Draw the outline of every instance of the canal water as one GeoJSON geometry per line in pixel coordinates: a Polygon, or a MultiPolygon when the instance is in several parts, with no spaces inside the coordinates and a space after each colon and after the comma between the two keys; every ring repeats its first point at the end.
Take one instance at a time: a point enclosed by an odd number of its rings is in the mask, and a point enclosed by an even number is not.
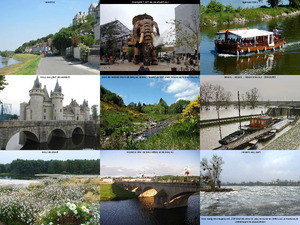
{"type": "Polygon", "coordinates": [[[89,136],[79,135],[73,134],[72,138],[64,139],[66,138],[57,137],[53,137],[47,142],[49,143],[38,143],[28,140],[20,140],[20,133],[18,133],[11,138],[7,144],[6,149],[7,150],[99,150],[100,148],[100,137],[89,136]]]}
{"type": "Polygon", "coordinates": [[[3,186],[12,186],[23,187],[27,187],[30,183],[37,182],[39,181],[37,180],[44,178],[42,177],[38,177],[27,175],[0,175],[0,187],[3,186]]]}
{"type": "Polygon", "coordinates": [[[299,216],[300,208],[300,187],[292,186],[234,186],[228,187],[238,191],[230,192],[200,192],[200,216],[299,216]]]}
{"type": "Polygon", "coordinates": [[[0,68],[1,68],[14,64],[20,63],[21,62],[12,58],[8,58],[2,57],[0,55],[0,68]]]}
{"type": "Polygon", "coordinates": [[[200,195],[194,195],[189,197],[188,204],[188,208],[162,209],[154,209],[152,204],[154,200],[153,198],[134,199],[118,201],[101,201],[100,207],[101,225],[113,225],[117,224],[128,225],[190,225],[199,225],[200,223],[199,211],[200,207],[200,195]]]}
{"type": "Polygon", "coordinates": [[[274,19],[267,21],[251,22],[244,24],[223,25],[217,26],[201,27],[200,46],[200,75],[227,75],[231,74],[238,75],[278,75],[299,74],[300,68],[300,20],[300,15],[291,17],[274,19]],[[284,36],[287,44],[283,49],[272,52],[262,53],[258,54],[254,53],[249,55],[240,55],[239,57],[229,54],[217,54],[214,50],[214,41],[215,37],[214,33],[222,29],[244,28],[242,27],[256,28],[258,29],[272,31],[276,26],[279,31],[280,35],[284,36]]]}

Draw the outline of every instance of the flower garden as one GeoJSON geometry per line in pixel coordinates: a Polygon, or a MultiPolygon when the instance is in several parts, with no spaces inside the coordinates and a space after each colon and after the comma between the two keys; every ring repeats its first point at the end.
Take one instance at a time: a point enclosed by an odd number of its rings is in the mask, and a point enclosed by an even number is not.
{"type": "Polygon", "coordinates": [[[39,182],[33,182],[28,187],[10,186],[2,186],[0,182],[0,225],[2,221],[5,225],[21,225],[30,224],[46,225],[79,224],[100,225],[100,181],[99,177],[91,178],[86,178],[66,177],[64,178],[49,178],[43,179],[39,182]]]}

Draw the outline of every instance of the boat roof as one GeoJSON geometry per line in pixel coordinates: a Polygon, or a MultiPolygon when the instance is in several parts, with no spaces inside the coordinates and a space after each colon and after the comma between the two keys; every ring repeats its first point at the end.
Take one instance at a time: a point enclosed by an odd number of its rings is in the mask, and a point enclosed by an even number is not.
{"type": "Polygon", "coordinates": [[[217,34],[225,34],[227,31],[230,34],[237,36],[241,38],[249,38],[253,37],[262,36],[272,35],[274,33],[272,32],[263,30],[255,29],[237,29],[235,30],[222,30],[216,33],[217,34]]]}

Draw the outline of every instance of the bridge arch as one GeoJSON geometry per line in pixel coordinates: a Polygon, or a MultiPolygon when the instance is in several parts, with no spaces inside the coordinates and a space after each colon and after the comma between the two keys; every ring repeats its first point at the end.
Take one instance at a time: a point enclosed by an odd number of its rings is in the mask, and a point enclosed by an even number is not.
{"type": "Polygon", "coordinates": [[[151,197],[155,196],[158,192],[159,191],[154,188],[150,186],[147,186],[145,187],[141,190],[141,195],[140,193],[139,197],[151,197]]]}
{"type": "Polygon", "coordinates": [[[85,135],[84,129],[80,126],[77,126],[73,129],[72,134],[72,135],[75,134],[85,135]]]}
{"type": "Polygon", "coordinates": [[[9,132],[6,145],[5,144],[5,149],[7,149],[7,147],[10,143],[11,139],[17,134],[19,134],[19,142],[22,138],[24,140],[22,140],[24,143],[18,143],[23,145],[25,144],[25,140],[27,139],[32,141],[35,142],[39,143],[39,136],[34,130],[26,129],[14,129],[9,132]],[[24,135],[26,136],[21,136],[24,135]]]}
{"type": "Polygon", "coordinates": [[[60,128],[55,127],[57,128],[55,128],[50,130],[47,135],[48,141],[50,137],[53,136],[58,137],[67,138],[66,132],[62,129],[60,128]]]}
{"type": "Polygon", "coordinates": [[[197,192],[182,192],[180,193],[179,193],[171,197],[169,201],[169,207],[187,207],[188,205],[188,201],[189,197],[193,195],[193,194],[197,192]]]}

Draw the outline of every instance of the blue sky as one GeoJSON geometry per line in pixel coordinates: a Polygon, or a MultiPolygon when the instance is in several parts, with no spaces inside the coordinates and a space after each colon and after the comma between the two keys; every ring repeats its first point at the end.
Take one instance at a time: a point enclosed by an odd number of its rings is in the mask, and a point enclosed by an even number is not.
{"type": "MultiPolygon", "coordinates": [[[[82,160],[86,159],[89,160],[93,160],[100,159],[100,152],[98,151],[52,151],[58,153],[44,153],[41,151],[0,151],[0,164],[3,164],[10,163],[14,160],[18,159],[29,160],[46,160],[44,161],[53,160],[73,160],[77,159],[82,160]]],[[[46,152],[50,152],[48,151],[43,151],[46,152]]]]}
{"type": "Polygon", "coordinates": [[[40,38],[52,33],[53,35],[63,27],[67,27],[72,24],[72,21],[75,15],[80,11],[87,13],[91,3],[98,3],[98,0],[19,0],[15,1],[9,0],[1,0],[0,3],[1,14],[0,25],[0,51],[7,50],[14,50],[26,42],[40,38]],[[55,1],[55,4],[47,4],[46,1],[55,1]]]}
{"type": "MultiPolygon", "coordinates": [[[[200,92],[200,76],[192,76],[197,78],[192,78],[188,76],[183,76],[186,78],[173,78],[177,76],[156,76],[157,78],[149,78],[154,76],[150,76],[130,75],[134,78],[124,78],[121,76],[110,75],[112,76],[105,76],[101,76],[100,84],[105,88],[119,95],[123,98],[124,102],[126,105],[132,102],[138,103],[139,102],[149,104],[159,103],[160,98],[163,98],[167,103],[169,105],[176,102],[178,99],[195,100],[200,92]],[[122,77],[117,79],[116,77],[122,77]]],[[[177,77],[183,77],[182,75],[177,77]]]]}
{"type": "Polygon", "coordinates": [[[195,150],[173,151],[123,151],[103,150],[100,154],[101,156],[100,167],[102,177],[107,176],[139,176],[139,173],[143,173],[147,176],[164,175],[179,175],[183,176],[185,167],[189,167],[190,175],[199,176],[200,172],[200,151],[195,150]]]}
{"type": "Polygon", "coordinates": [[[300,155],[300,151],[285,150],[283,151],[252,151],[255,153],[242,153],[242,151],[223,151],[203,150],[200,154],[200,158],[206,158],[210,160],[214,154],[222,157],[224,162],[223,167],[222,165],[223,170],[221,174],[221,182],[237,182],[248,181],[257,182],[255,181],[267,182],[278,179],[283,180],[293,180],[300,181],[300,166],[299,161],[300,155]]]}

